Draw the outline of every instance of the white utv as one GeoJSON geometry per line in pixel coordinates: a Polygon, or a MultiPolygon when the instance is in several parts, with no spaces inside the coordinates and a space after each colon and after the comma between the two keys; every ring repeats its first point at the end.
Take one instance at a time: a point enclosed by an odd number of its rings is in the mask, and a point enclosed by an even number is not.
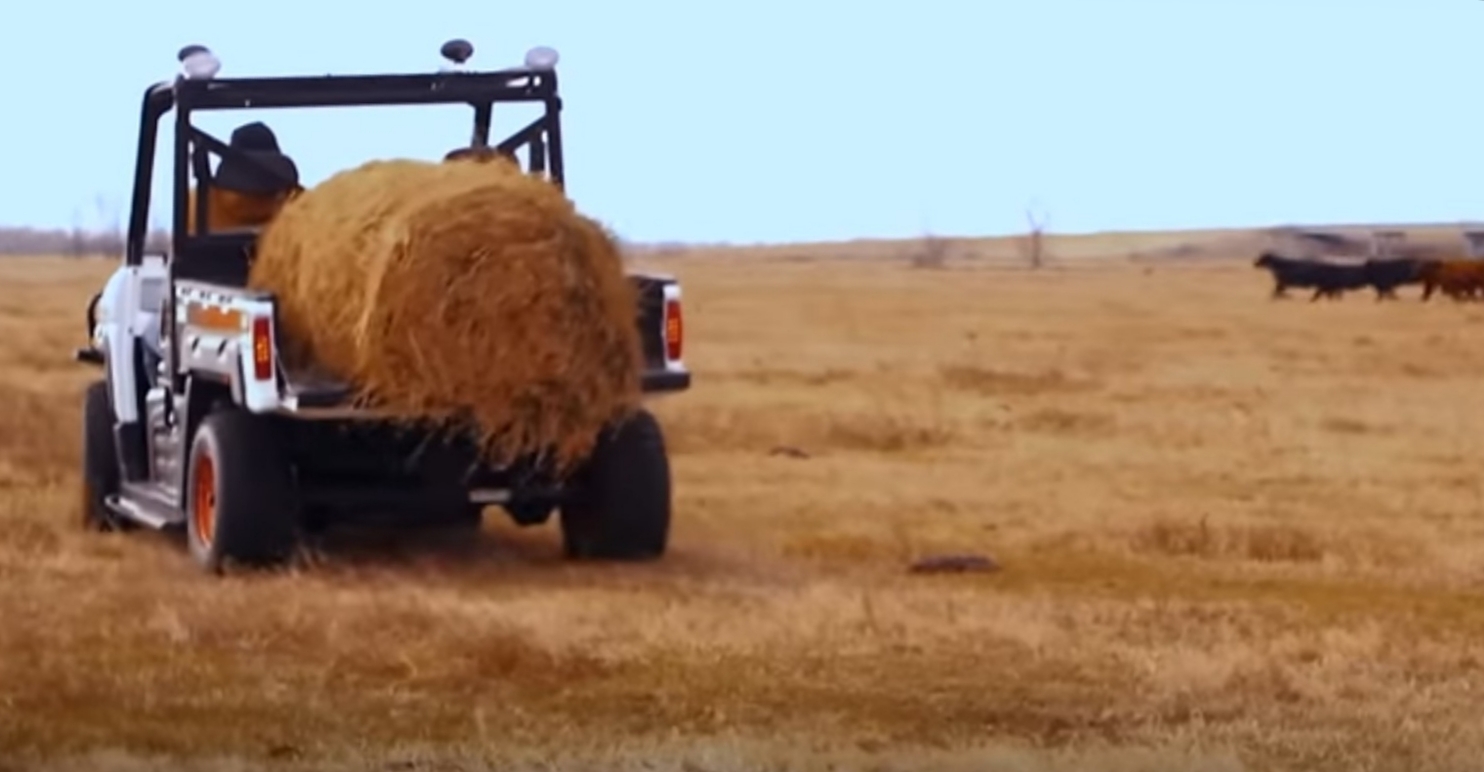
{"type": "MultiPolygon", "coordinates": [[[[245,287],[256,239],[253,232],[209,233],[206,201],[212,156],[252,164],[265,174],[276,170],[195,127],[191,118],[202,111],[273,107],[465,104],[473,109],[472,147],[509,152],[525,147],[528,171],[564,185],[560,114],[554,51],[534,48],[524,67],[484,72],[225,79],[216,77],[219,65],[207,49],[195,45],[181,50],[182,75],[149,88],[143,98],[130,222],[122,263],[87,307],[88,344],[75,358],[101,367],[102,376],[85,390],[83,427],[84,520],[93,529],[182,528],[191,553],[204,569],[215,572],[228,561],[271,565],[289,558],[304,532],[337,521],[391,520],[407,523],[479,523],[486,505],[499,505],[518,525],[540,525],[558,511],[565,553],[571,558],[655,559],[666,551],[671,515],[670,469],[661,427],[647,409],[607,429],[577,472],[560,479],[533,459],[497,469],[483,463],[467,443],[412,436],[350,405],[347,385],[293,371],[280,359],[275,297],[245,287]],[[173,113],[173,203],[170,245],[162,254],[147,254],[145,240],[159,124],[173,113]],[[544,106],[543,115],[495,145],[488,143],[494,106],[514,101],[544,106]],[[194,183],[201,203],[189,229],[187,198],[194,183]]],[[[631,273],[642,300],[638,320],[647,361],[641,384],[648,395],[688,390],[691,376],[682,359],[681,291],[670,276],[631,273]]],[[[442,52],[460,66],[473,51],[465,41],[451,41],[442,52]]]]}

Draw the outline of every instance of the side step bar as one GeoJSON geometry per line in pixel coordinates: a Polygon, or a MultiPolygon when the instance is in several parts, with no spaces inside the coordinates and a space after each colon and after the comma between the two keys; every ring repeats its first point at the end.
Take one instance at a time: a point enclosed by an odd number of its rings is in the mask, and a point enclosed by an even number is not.
{"type": "Polygon", "coordinates": [[[184,522],[183,514],[169,503],[168,495],[157,491],[153,488],[124,482],[122,494],[110,496],[105,500],[105,505],[113,512],[121,517],[131,520],[147,527],[159,530],[184,522]]]}

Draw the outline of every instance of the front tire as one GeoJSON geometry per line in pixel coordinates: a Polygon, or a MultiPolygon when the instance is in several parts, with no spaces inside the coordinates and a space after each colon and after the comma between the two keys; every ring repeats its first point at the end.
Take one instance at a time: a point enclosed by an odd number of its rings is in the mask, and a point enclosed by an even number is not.
{"type": "Polygon", "coordinates": [[[230,562],[265,566],[289,560],[298,544],[298,520],[291,472],[282,457],[271,425],[264,419],[233,407],[205,416],[191,445],[186,505],[187,539],[192,558],[207,572],[218,573],[230,562]]]}
{"type": "Polygon", "coordinates": [[[666,445],[657,418],[643,409],[602,433],[592,454],[568,483],[568,492],[561,506],[560,520],[566,557],[574,559],[649,560],[660,558],[666,551],[671,520],[672,484],[666,445]]]}

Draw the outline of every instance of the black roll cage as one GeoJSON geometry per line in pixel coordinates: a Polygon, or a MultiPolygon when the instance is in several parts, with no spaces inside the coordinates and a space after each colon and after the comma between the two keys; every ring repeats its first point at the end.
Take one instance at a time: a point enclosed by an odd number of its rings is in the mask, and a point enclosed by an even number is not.
{"type": "Polygon", "coordinates": [[[562,108],[555,72],[514,69],[485,72],[453,72],[405,75],[372,75],[178,80],[159,83],[147,89],[143,98],[130,217],[124,255],[126,265],[139,266],[144,256],[160,120],[172,109],[177,112],[173,153],[173,206],[169,261],[224,241],[240,241],[240,236],[209,234],[206,227],[211,153],[257,165],[254,160],[191,124],[191,116],[196,111],[272,108],[468,104],[473,110],[471,145],[511,153],[522,147],[528,148],[528,172],[546,175],[556,186],[565,186],[560,112],[562,108]],[[545,109],[541,116],[492,147],[489,143],[494,105],[500,103],[542,103],[545,109]],[[188,201],[193,176],[198,198],[194,235],[188,223],[188,201]]]}

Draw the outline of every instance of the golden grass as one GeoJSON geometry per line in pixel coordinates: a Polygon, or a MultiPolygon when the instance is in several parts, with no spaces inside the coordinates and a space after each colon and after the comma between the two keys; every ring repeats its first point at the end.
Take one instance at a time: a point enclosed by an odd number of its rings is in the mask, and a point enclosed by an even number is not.
{"type": "Polygon", "coordinates": [[[1484,475],[1484,412],[1475,408],[1484,355],[1474,337],[1481,313],[1449,302],[1269,302],[1267,278],[1243,262],[1153,268],[1094,262],[1035,273],[969,264],[931,272],[888,261],[763,261],[679,256],[648,262],[684,280],[694,391],[659,404],[673,445],[678,501],[673,554],[656,566],[564,564],[552,526],[520,532],[493,513],[480,540],[343,536],[322,564],[285,574],[204,578],[167,538],[78,533],[74,501],[80,388],[91,373],[66,361],[88,296],[108,267],[42,260],[0,265],[0,617],[0,759],[50,769],[429,769],[1462,770],[1484,757],[1484,475]],[[1000,572],[918,576],[906,569],[920,555],[978,551],[995,556],[1000,572]]]}

